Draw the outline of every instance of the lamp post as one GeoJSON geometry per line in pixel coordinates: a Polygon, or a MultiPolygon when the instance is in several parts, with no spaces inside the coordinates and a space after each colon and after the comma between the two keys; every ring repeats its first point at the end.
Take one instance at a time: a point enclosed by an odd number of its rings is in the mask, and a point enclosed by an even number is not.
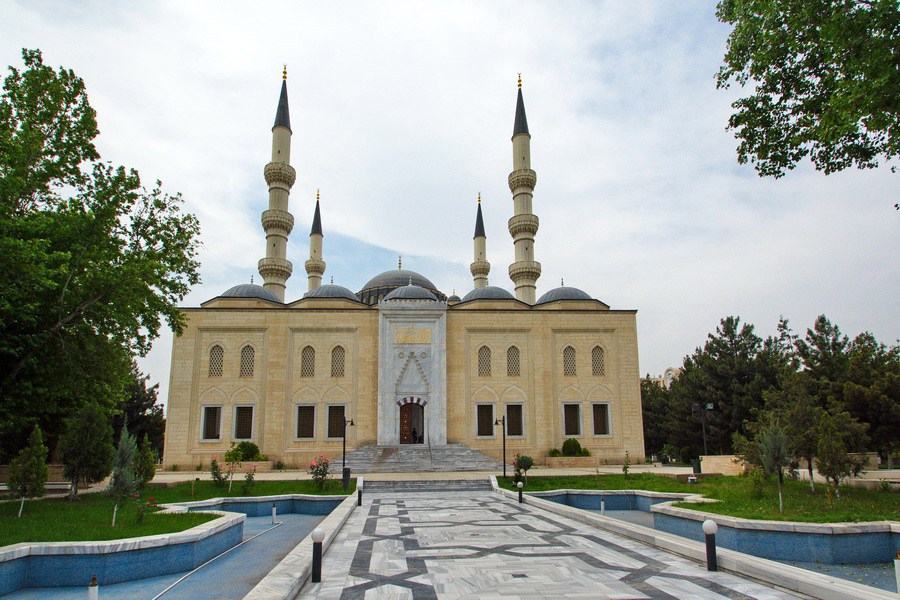
{"type": "Polygon", "coordinates": [[[346,419],[345,417],[344,421],[342,441],[343,445],[342,454],[342,481],[343,489],[345,490],[349,489],[350,469],[346,465],[346,448],[347,426],[353,426],[355,425],[352,419],[346,419]]]}
{"type": "Polygon", "coordinates": [[[503,468],[503,477],[505,480],[507,476],[506,469],[506,435],[505,420],[505,416],[499,418],[495,420],[495,426],[500,425],[502,428],[502,440],[503,468]]]}
{"type": "Polygon", "coordinates": [[[714,409],[714,404],[712,403],[701,404],[697,403],[692,403],[692,412],[695,414],[700,412],[701,421],[704,450],[704,454],[708,455],[706,426],[707,416],[707,411],[710,411],[714,409]]]}

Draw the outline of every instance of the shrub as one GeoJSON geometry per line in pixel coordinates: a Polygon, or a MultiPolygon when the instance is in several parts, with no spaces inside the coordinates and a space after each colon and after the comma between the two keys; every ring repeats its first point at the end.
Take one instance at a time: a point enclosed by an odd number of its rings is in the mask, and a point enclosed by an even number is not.
{"type": "Polygon", "coordinates": [[[255,443],[247,441],[241,441],[235,448],[239,456],[239,460],[246,461],[253,461],[264,460],[260,455],[259,447],[255,443]]]}
{"type": "Polygon", "coordinates": [[[562,456],[583,456],[582,448],[578,440],[574,438],[568,438],[563,442],[562,447],[562,456]]]}
{"type": "Polygon", "coordinates": [[[626,451],[625,456],[622,467],[623,477],[627,479],[629,475],[630,466],[631,462],[628,450],[626,451]]]}
{"type": "Polygon", "coordinates": [[[588,448],[584,447],[581,450],[581,456],[583,456],[587,457],[592,456],[591,452],[588,448]]]}
{"type": "Polygon", "coordinates": [[[211,458],[210,471],[211,477],[216,487],[224,488],[227,478],[222,471],[221,467],[218,462],[216,455],[211,458]]]}
{"type": "Polygon", "coordinates": [[[170,471],[175,472],[179,471],[179,465],[175,464],[172,464],[169,468],[170,471]]]}
{"type": "Polygon", "coordinates": [[[328,476],[330,460],[321,453],[317,458],[310,463],[309,473],[319,489],[323,489],[328,476]]]}
{"type": "Polygon", "coordinates": [[[135,460],[137,453],[137,447],[133,436],[128,433],[124,426],[121,431],[118,447],[116,451],[115,464],[109,486],[106,493],[113,498],[115,502],[112,520],[112,526],[116,525],[116,517],[119,505],[123,505],[128,498],[132,496],[139,487],[139,481],[135,474],[135,460]]]}
{"type": "Polygon", "coordinates": [[[753,499],[758,500],[763,498],[766,481],[766,475],[765,471],[761,466],[757,465],[750,470],[748,475],[751,479],[752,486],[751,497],[753,499]]]}
{"type": "Polygon", "coordinates": [[[139,483],[139,488],[141,489],[154,478],[156,469],[155,458],[151,443],[148,434],[145,434],[134,462],[134,471],[139,483]]]}
{"type": "Polygon", "coordinates": [[[25,498],[41,496],[48,476],[48,468],[46,462],[48,448],[43,445],[43,437],[40,428],[36,425],[29,438],[29,443],[10,464],[7,485],[9,490],[19,495],[21,499],[18,515],[21,518],[25,498]]]}
{"type": "Polygon", "coordinates": [[[515,456],[513,464],[514,468],[514,481],[517,482],[524,479],[527,483],[527,471],[534,466],[534,461],[532,457],[525,455],[521,455],[517,453],[515,456]]]}
{"type": "Polygon", "coordinates": [[[548,451],[548,457],[560,457],[561,453],[559,449],[555,448],[554,448],[548,451]]]}
{"type": "Polygon", "coordinates": [[[245,495],[251,495],[253,488],[255,484],[255,480],[256,466],[251,466],[246,469],[244,480],[242,487],[242,493],[245,495]]]}
{"type": "Polygon", "coordinates": [[[226,470],[228,474],[228,491],[231,492],[234,473],[241,468],[242,455],[240,451],[233,441],[230,448],[228,451],[226,451],[224,459],[226,464],[226,470]]]}
{"type": "Polygon", "coordinates": [[[280,460],[274,463],[273,468],[275,470],[281,470],[285,469],[285,464],[280,460]]]}
{"type": "Polygon", "coordinates": [[[60,439],[58,449],[64,468],[64,475],[71,484],[70,499],[75,500],[77,493],[78,483],[95,483],[101,481],[111,472],[115,450],[113,444],[113,432],[106,415],[97,404],[86,404],[68,424],[66,432],[60,439]]]}

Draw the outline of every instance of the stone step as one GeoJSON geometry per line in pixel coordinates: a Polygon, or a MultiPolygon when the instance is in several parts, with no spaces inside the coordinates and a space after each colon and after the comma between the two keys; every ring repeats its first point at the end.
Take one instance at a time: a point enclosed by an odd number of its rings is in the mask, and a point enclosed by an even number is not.
{"type": "MultiPolygon", "coordinates": [[[[378,446],[363,446],[347,454],[346,461],[353,473],[390,472],[429,472],[502,470],[502,463],[473,449],[457,444],[450,444],[442,446],[434,446],[429,450],[428,446],[420,445],[378,446]]],[[[335,460],[340,463],[343,457],[339,457],[335,460]]]]}
{"type": "Polygon", "coordinates": [[[383,481],[364,481],[364,493],[407,493],[431,491],[443,492],[456,491],[491,491],[490,479],[477,479],[475,480],[405,480],[383,481]]]}

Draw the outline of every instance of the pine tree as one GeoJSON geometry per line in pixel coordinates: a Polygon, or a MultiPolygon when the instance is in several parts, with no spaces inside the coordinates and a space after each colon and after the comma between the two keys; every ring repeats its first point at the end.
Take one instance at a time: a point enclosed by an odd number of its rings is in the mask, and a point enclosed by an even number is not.
{"type": "Polygon", "coordinates": [[[48,468],[46,462],[48,450],[43,444],[43,437],[39,427],[36,425],[29,438],[28,446],[22,449],[17,458],[10,463],[7,485],[9,489],[19,494],[21,501],[18,516],[21,517],[24,505],[25,498],[41,496],[48,476],[48,468]]]}
{"type": "Polygon", "coordinates": [[[112,430],[106,415],[97,404],[86,404],[68,424],[67,430],[60,440],[58,450],[64,465],[64,475],[71,483],[70,500],[76,500],[78,483],[94,483],[100,481],[108,475],[112,469],[114,449],[112,441],[112,430]]]}
{"type": "Polygon", "coordinates": [[[135,460],[137,456],[137,448],[133,437],[124,428],[121,433],[116,453],[115,464],[107,493],[114,498],[115,503],[111,526],[115,526],[118,507],[123,504],[135,493],[139,486],[139,481],[135,475],[135,460]]]}
{"type": "Polygon", "coordinates": [[[155,455],[148,434],[145,433],[135,460],[135,475],[138,480],[139,486],[141,489],[152,480],[155,475],[156,466],[155,455]]]}

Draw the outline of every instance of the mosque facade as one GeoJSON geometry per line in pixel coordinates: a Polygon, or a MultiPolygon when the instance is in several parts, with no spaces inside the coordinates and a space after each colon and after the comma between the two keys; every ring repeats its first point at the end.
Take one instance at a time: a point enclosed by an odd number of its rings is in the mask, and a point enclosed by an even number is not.
{"type": "Polygon", "coordinates": [[[490,270],[480,202],[477,209],[471,269],[474,289],[462,298],[443,294],[427,277],[401,267],[376,275],[357,294],[340,285],[321,283],[325,272],[322,219],[317,198],[309,242],[308,291],[301,299],[285,301],[285,284],[294,269],[285,252],[294,223],[288,200],[296,175],[290,164],[291,129],[285,76],[273,128],[272,158],[263,171],[269,188],[269,206],[260,219],[266,234],[266,253],[257,266],[264,285],[240,284],[195,308],[182,308],[188,324],[173,346],[164,458],[166,467],[208,465],[213,456],[221,457],[233,442],[253,441],[270,460],[301,467],[316,455],[340,456],[345,434],[347,447],[461,444],[499,458],[505,433],[508,459],[517,453],[531,455],[539,465],[568,438],[577,438],[599,461],[641,460],[644,454],[635,310],[613,309],[578,288],[561,286],[536,296],[541,264],[535,261],[534,242],[540,221],[531,208],[537,176],[530,163],[530,140],[520,79],[513,127],[513,169],[508,178],[514,206],[508,226],[515,248],[515,261],[508,270],[516,295],[487,283],[490,270]]]}

